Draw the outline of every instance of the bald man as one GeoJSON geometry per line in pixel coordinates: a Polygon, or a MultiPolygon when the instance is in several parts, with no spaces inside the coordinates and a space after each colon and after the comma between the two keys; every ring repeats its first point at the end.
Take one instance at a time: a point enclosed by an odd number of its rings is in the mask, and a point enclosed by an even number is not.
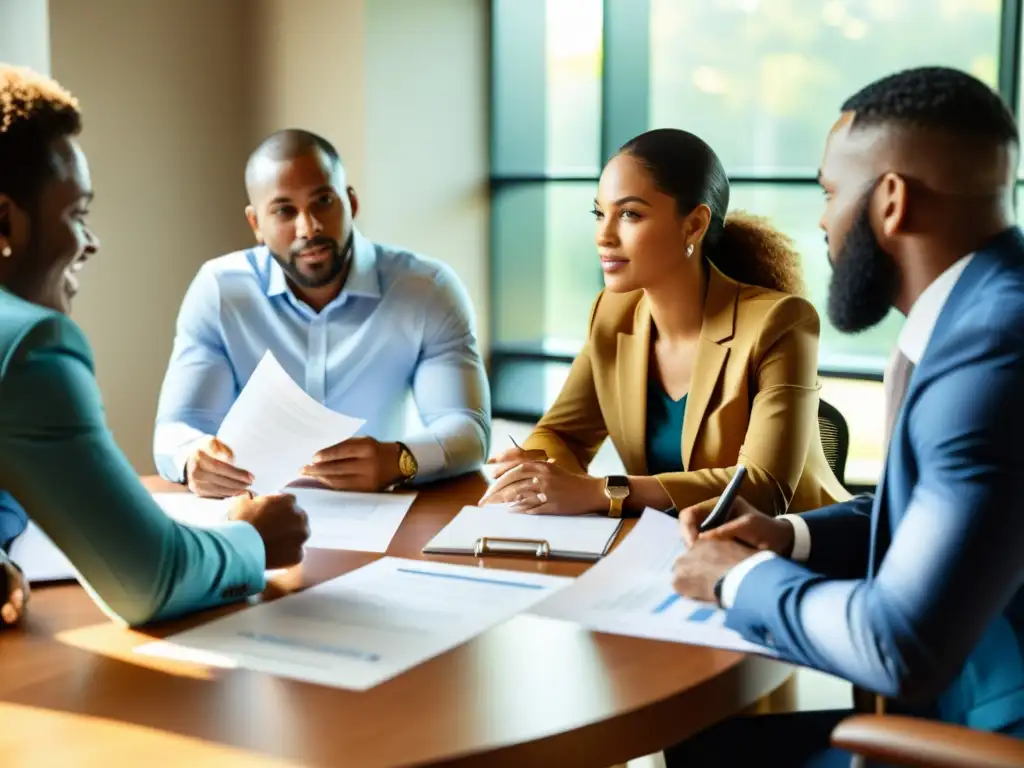
{"type": "MultiPolygon", "coordinates": [[[[675,589],[688,597],[718,602],[726,611],[726,624],[746,638],[775,649],[784,660],[820,669],[887,698],[887,710],[1024,737],[1024,449],[1024,234],[1014,225],[1013,200],[1019,142],[1015,119],[996,93],[968,74],[944,68],[920,68],[898,73],[870,85],[848,100],[828,137],[819,179],[827,200],[822,221],[834,269],[827,308],[832,323],[846,332],[859,332],[879,322],[893,307],[907,317],[886,375],[889,438],[884,472],[876,494],[793,517],[770,518],[738,499],[732,510],[735,519],[712,532],[697,536],[693,526],[710,508],[684,510],[680,516],[691,547],[675,564],[675,589]]],[[[725,721],[668,752],[669,765],[755,765],[769,755],[771,765],[849,765],[849,757],[828,749],[829,732],[844,712],[818,712],[725,721]]]]}
{"type": "Polygon", "coordinates": [[[174,346],[160,396],[154,446],[159,474],[205,497],[226,497],[244,492],[254,479],[245,467],[234,466],[231,449],[212,437],[268,349],[306,393],[327,407],[367,421],[359,436],[327,446],[312,457],[305,473],[334,490],[377,491],[477,470],[489,451],[490,409],[487,379],[475,337],[473,313],[464,289],[449,266],[412,253],[371,242],[353,224],[360,205],[335,148],[321,136],[291,128],[271,135],[251,155],[244,173],[249,202],[245,212],[258,246],[210,260],[202,267],[185,296],[178,319],[174,346]],[[411,391],[424,426],[421,432],[405,435],[405,404],[411,391]]]}

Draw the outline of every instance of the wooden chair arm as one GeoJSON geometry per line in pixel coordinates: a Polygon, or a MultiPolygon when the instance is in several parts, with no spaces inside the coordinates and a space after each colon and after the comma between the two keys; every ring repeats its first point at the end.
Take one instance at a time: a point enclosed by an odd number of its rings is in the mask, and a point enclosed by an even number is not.
{"type": "Polygon", "coordinates": [[[856,715],[845,719],[833,730],[831,739],[834,746],[879,762],[922,768],[1019,768],[1024,765],[1024,741],[1012,737],[924,719],[892,715],[856,715]]]}

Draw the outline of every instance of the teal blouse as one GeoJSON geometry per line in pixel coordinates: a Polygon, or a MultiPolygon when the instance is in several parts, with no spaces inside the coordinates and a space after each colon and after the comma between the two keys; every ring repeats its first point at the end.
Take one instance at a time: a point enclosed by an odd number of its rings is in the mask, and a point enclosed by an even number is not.
{"type": "Polygon", "coordinates": [[[107,612],[130,624],[142,624],[241,599],[264,589],[264,544],[254,527],[245,522],[230,522],[204,530],[179,524],[164,513],[141,483],[107,428],[99,391],[94,377],[92,355],[84,336],[70,319],[0,290],[0,488],[9,491],[28,515],[66,555],[78,573],[83,585],[107,612]]]}
{"type": "Polygon", "coordinates": [[[685,395],[678,401],[674,400],[667,394],[659,381],[653,377],[648,380],[647,395],[646,433],[645,449],[648,474],[652,475],[684,471],[682,452],[682,432],[687,396],[685,395]]]}

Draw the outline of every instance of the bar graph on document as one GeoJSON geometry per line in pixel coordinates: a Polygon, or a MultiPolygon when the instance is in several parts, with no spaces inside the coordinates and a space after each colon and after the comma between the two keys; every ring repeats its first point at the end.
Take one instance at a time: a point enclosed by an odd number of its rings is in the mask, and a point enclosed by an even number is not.
{"type": "Polygon", "coordinates": [[[737,633],[725,626],[725,613],[714,605],[695,601],[678,595],[672,591],[672,567],[677,557],[686,550],[678,537],[677,521],[660,512],[648,510],[619,547],[564,589],[534,607],[531,612],[538,615],[572,621],[595,631],[710,646],[776,656],[773,650],[746,641],[737,633]]]}

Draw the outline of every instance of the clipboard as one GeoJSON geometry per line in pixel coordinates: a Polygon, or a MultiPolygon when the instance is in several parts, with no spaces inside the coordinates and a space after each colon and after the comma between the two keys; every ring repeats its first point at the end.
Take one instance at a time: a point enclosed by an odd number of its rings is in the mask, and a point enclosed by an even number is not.
{"type": "Polygon", "coordinates": [[[541,560],[556,559],[596,562],[609,552],[622,526],[622,519],[593,516],[533,516],[509,510],[506,505],[494,505],[486,507],[466,507],[421,550],[425,554],[470,555],[475,557],[498,556],[518,556],[541,560]]]}

